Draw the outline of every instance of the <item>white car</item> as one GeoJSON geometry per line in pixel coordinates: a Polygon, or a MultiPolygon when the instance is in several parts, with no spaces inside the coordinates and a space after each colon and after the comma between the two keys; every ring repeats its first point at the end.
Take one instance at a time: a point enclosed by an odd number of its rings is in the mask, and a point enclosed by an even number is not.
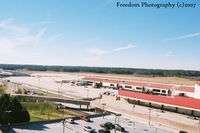
{"type": "Polygon", "coordinates": [[[95,130],[93,129],[89,126],[84,126],[83,130],[89,132],[93,132],[95,130]]]}
{"type": "Polygon", "coordinates": [[[69,118],[70,119],[65,119],[65,122],[72,124],[74,124],[74,120],[69,118]]]}

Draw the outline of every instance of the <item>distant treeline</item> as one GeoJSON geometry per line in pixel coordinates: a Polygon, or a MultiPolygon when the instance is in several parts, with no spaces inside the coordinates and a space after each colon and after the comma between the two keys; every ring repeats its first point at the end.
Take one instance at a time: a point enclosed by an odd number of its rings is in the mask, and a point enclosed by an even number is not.
{"type": "Polygon", "coordinates": [[[88,72],[97,73],[116,74],[130,74],[139,75],[156,76],[165,77],[169,76],[186,77],[199,77],[200,75],[200,71],[182,70],[171,70],[153,69],[146,69],[128,68],[121,68],[103,67],[95,67],[77,66],[50,66],[44,65],[46,66],[40,65],[18,65],[4,64],[0,64],[0,68],[2,68],[8,70],[12,70],[25,69],[31,71],[47,71],[66,72],[88,72]]]}

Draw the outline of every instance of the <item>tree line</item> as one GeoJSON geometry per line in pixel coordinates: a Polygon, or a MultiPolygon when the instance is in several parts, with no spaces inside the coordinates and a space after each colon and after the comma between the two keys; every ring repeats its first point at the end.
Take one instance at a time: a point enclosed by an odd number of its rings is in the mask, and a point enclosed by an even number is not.
{"type": "Polygon", "coordinates": [[[152,76],[169,77],[173,76],[180,77],[200,77],[200,71],[184,70],[173,70],[155,69],[147,69],[129,68],[110,67],[96,67],[78,66],[57,66],[39,65],[18,65],[4,64],[0,64],[0,68],[6,69],[9,70],[14,70],[23,69],[31,71],[46,71],[65,72],[89,72],[96,73],[115,74],[128,74],[143,75],[152,76]]]}

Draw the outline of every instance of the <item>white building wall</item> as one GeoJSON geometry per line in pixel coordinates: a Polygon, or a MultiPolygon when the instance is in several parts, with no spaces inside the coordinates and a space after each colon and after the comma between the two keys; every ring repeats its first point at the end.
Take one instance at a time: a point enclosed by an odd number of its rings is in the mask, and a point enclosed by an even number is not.
{"type": "Polygon", "coordinates": [[[195,85],[195,91],[194,98],[200,99],[200,86],[196,84],[195,85]]]}
{"type": "Polygon", "coordinates": [[[141,92],[143,87],[139,86],[127,85],[121,84],[122,88],[127,90],[131,90],[141,92]],[[136,87],[140,87],[142,89],[140,90],[136,89],[136,87]],[[132,88],[126,88],[126,86],[130,86],[132,88]]]}
{"type": "Polygon", "coordinates": [[[117,84],[105,82],[102,82],[102,86],[105,87],[114,87],[112,86],[110,85],[113,84],[115,88],[116,86],[117,88],[117,84]]]}
{"type": "Polygon", "coordinates": [[[183,93],[187,96],[190,97],[194,97],[195,93],[191,92],[179,91],[175,90],[174,93],[174,95],[178,95],[177,96],[181,93],[183,93]]]}
{"type": "Polygon", "coordinates": [[[147,89],[152,91],[153,93],[158,94],[163,94],[168,95],[168,90],[159,88],[154,88],[148,87],[147,89]],[[159,90],[161,91],[153,91],[154,89],[159,90]],[[162,92],[163,89],[165,92],[162,92]]]}
{"type": "Polygon", "coordinates": [[[133,86],[129,85],[127,85],[121,84],[122,88],[126,90],[134,90],[133,86]],[[124,86],[131,86],[131,88],[127,88],[124,86]]]}

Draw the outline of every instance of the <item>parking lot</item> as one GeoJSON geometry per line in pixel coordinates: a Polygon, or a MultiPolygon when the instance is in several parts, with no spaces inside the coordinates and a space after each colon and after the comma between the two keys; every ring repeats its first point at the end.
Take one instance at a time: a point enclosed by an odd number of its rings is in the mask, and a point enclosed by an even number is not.
{"type": "MultiPolygon", "coordinates": [[[[77,76],[73,75],[63,75],[55,76],[54,74],[54,77],[49,76],[45,77],[39,77],[41,78],[35,77],[9,77],[8,79],[13,82],[18,83],[20,83],[27,86],[28,85],[30,86],[28,87],[39,88],[43,90],[43,91],[47,91],[55,94],[64,95],[68,97],[72,97],[87,98],[92,98],[99,97],[99,94],[101,94],[106,91],[111,91],[115,94],[117,94],[117,90],[113,90],[106,88],[101,89],[95,88],[94,88],[91,86],[86,86],[88,87],[74,85],[71,83],[61,83],[63,84],[56,82],[58,81],[66,79],[71,81],[77,79],[77,76]]],[[[79,81],[81,77],[79,77],[79,81]]]]}
{"type": "MultiPolygon", "coordinates": [[[[115,116],[113,115],[106,115],[108,116],[100,117],[91,118],[91,122],[87,122],[82,120],[75,120],[75,124],[65,123],[65,133],[84,133],[88,132],[83,130],[84,126],[89,126],[93,128],[94,129],[94,133],[98,133],[98,130],[101,129],[100,124],[110,121],[109,122],[115,123],[115,116]]],[[[117,116],[116,123],[118,124],[125,128],[126,132],[129,133],[156,133],[154,132],[161,133],[169,133],[169,131],[165,131],[155,127],[149,126],[145,124],[136,122],[133,120],[128,119],[122,116],[118,117],[117,116]]],[[[63,123],[61,122],[57,122],[55,123],[47,124],[37,123],[39,124],[26,125],[22,127],[17,127],[12,130],[13,131],[21,133],[32,133],[30,132],[38,133],[42,133],[47,132],[52,133],[63,132],[63,123]]],[[[115,132],[113,128],[110,133],[114,133],[115,132]]],[[[120,131],[115,131],[118,133],[120,133],[120,131]]]]}

